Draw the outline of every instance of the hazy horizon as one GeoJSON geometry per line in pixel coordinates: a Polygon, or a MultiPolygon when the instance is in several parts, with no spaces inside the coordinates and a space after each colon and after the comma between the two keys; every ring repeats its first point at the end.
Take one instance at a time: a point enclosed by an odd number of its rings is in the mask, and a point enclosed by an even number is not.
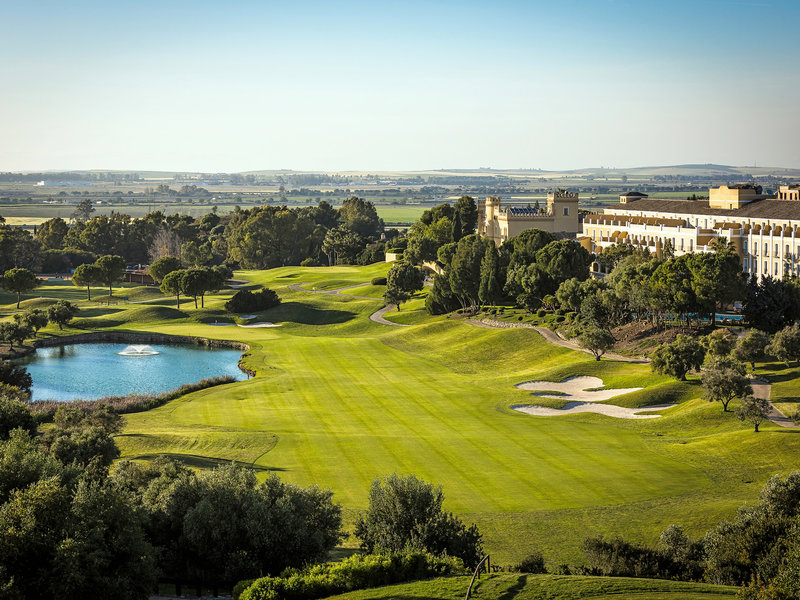
{"type": "Polygon", "coordinates": [[[670,4],[624,0],[545,2],[433,2],[343,3],[301,2],[288,6],[275,2],[102,2],[87,0],[68,4],[53,2],[4,3],[5,43],[0,55],[4,92],[0,97],[0,171],[124,170],[129,171],[242,172],[259,170],[400,172],[482,168],[563,170],[704,164],[795,168],[800,165],[800,122],[794,101],[800,91],[800,41],[794,32],[800,6],[788,0],[731,3],[722,0],[680,1],[670,4]]]}

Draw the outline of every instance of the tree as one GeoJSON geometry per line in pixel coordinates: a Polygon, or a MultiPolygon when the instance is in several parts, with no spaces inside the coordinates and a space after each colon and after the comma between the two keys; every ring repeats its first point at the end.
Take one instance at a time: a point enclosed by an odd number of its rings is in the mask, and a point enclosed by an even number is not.
{"type": "Polygon", "coordinates": [[[76,221],[83,222],[87,221],[95,210],[90,199],[87,198],[80,201],[71,216],[72,219],[76,221]]]}
{"type": "Polygon", "coordinates": [[[12,431],[19,428],[26,431],[32,435],[36,433],[37,427],[36,422],[24,402],[4,395],[0,395],[0,440],[8,440],[12,431]]]}
{"type": "Polygon", "coordinates": [[[555,293],[556,298],[562,308],[571,311],[579,311],[584,297],[581,288],[581,281],[576,278],[571,278],[562,282],[555,293]]]}
{"type": "Polygon", "coordinates": [[[500,277],[499,256],[496,246],[492,243],[486,245],[486,250],[480,266],[480,276],[479,299],[482,304],[494,304],[502,298],[502,286],[500,282],[500,277]]]}
{"type": "Polygon", "coordinates": [[[742,299],[746,291],[746,282],[739,257],[726,243],[719,243],[714,253],[695,253],[688,255],[687,263],[692,275],[692,289],[700,305],[710,314],[713,326],[719,308],[736,300],[742,299]]]}
{"type": "Polygon", "coordinates": [[[387,275],[387,287],[384,297],[387,303],[392,304],[396,304],[398,312],[400,309],[400,304],[413,296],[414,292],[422,290],[424,282],[424,275],[420,269],[404,261],[393,264],[387,275]]]}
{"type": "Polygon", "coordinates": [[[750,423],[754,425],[754,431],[759,433],[759,426],[763,421],[767,420],[771,408],[770,403],[765,399],[751,395],[747,395],[742,401],[736,409],[736,415],[741,421],[750,423]]]}
{"type": "Polygon", "coordinates": [[[183,244],[181,252],[182,259],[190,266],[197,267],[204,265],[211,260],[212,256],[211,246],[209,243],[199,244],[194,241],[190,241],[183,244]]]}
{"type": "Polygon", "coordinates": [[[58,302],[48,307],[48,320],[53,323],[57,324],[60,330],[62,330],[64,325],[68,324],[69,322],[79,311],[77,306],[65,300],[59,300],[58,302]]]}
{"type": "Polygon", "coordinates": [[[32,334],[32,330],[30,328],[15,322],[2,322],[0,325],[0,339],[9,343],[9,350],[13,352],[14,348],[14,342],[21,344],[32,334]]]}
{"type": "Polygon", "coordinates": [[[5,272],[3,276],[3,286],[7,291],[17,294],[17,303],[16,308],[19,309],[20,307],[21,294],[30,291],[39,285],[39,281],[33,272],[24,268],[12,268],[5,272]]]}
{"type": "Polygon", "coordinates": [[[91,301],[91,286],[101,283],[103,274],[100,268],[95,264],[83,264],[76,267],[76,268],[72,276],[72,281],[74,285],[81,287],[85,286],[87,289],[87,299],[91,301]]]}
{"type": "Polygon", "coordinates": [[[701,380],[704,392],[704,398],[710,402],[718,401],[722,403],[724,412],[728,412],[728,404],[735,398],[742,398],[753,393],[752,387],[745,374],[746,370],[744,364],[737,361],[730,357],[713,357],[706,365],[701,376],[701,380]]]}
{"type": "Polygon", "coordinates": [[[38,240],[44,249],[61,249],[64,245],[64,241],[69,229],[67,224],[62,218],[58,217],[46,221],[39,225],[34,238],[38,240]]]}
{"type": "Polygon", "coordinates": [[[616,340],[608,331],[595,326],[591,326],[584,329],[582,333],[578,336],[578,341],[581,347],[587,349],[594,355],[596,360],[599,361],[604,353],[613,346],[616,340]]]}
{"type": "Polygon", "coordinates": [[[38,330],[47,326],[49,320],[46,312],[40,309],[29,309],[21,314],[18,313],[14,315],[15,320],[21,325],[28,328],[33,331],[34,337],[38,334],[38,330]]]}
{"type": "Polygon", "coordinates": [[[29,394],[32,386],[32,379],[30,375],[23,366],[17,365],[10,361],[4,360],[0,360],[0,383],[17,388],[26,394],[29,394]]]}
{"type": "Polygon", "coordinates": [[[154,280],[160,284],[165,276],[170,273],[182,269],[181,260],[173,256],[163,256],[152,263],[149,268],[149,274],[154,280]]]}
{"type": "Polygon", "coordinates": [[[99,270],[100,278],[99,282],[108,286],[109,290],[109,296],[113,296],[113,284],[122,281],[125,269],[125,261],[121,256],[115,255],[106,255],[99,258],[94,264],[99,270]]]}
{"type": "Polygon", "coordinates": [[[205,293],[209,288],[211,284],[210,277],[208,270],[195,268],[182,271],[181,284],[181,290],[186,296],[190,296],[194,299],[195,308],[197,308],[197,297],[203,298],[205,293]]]}
{"type": "Polygon", "coordinates": [[[737,360],[745,363],[749,363],[753,372],[755,371],[755,363],[766,359],[766,349],[770,342],[769,336],[764,332],[752,329],[746,336],[739,338],[733,351],[733,357],[737,360]]]}
{"type": "Polygon", "coordinates": [[[161,282],[160,289],[161,292],[167,295],[176,295],[176,304],[178,309],[180,309],[180,296],[183,291],[183,284],[182,282],[185,271],[181,270],[173,271],[164,276],[161,282]]]}
{"type": "Polygon", "coordinates": [[[362,548],[369,553],[378,550],[398,551],[408,548],[424,550],[439,555],[446,554],[461,558],[467,567],[474,568],[482,557],[481,536],[475,524],[468,527],[451,513],[445,512],[442,508],[444,498],[441,486],[429,484],[413,475],[403,476],[393,474],[386,477],[374,480],[369,493],[369,504],[365,513],[356,521],[355,536],[360,539],[362,548]]]}
{"type": "Polygon", "coordinates": [[[800,286],[796,280],[790,279],[777,280],[770,276],[764,276],[759,280],[754,277],[748,282],[746,296],[742,311],[745,321],[752,327],[770,333],[774,333],[786,326],[795,322],[800,316],[800,286]]]}
{"type": "MultiPolygon", "coordinates": [[[[455,203],[453,210],[453,223],[459,222],[460,228],[458,239],[475,233],[477,228],[478,214],[477,206],[475,200],[469,196],[461,196],[455,203]]],[[[455,234],[455,224],[453,241],[457,241],[455,234]]]]}
{"type": "Polygon", "coordinates": [[[692,337],[679,334],[674,342],[659,345],[651,355],[651,367],[654,372],[670,375],[681,381],[686,381],[686,374],[691,370],[699,370],[705,358],[705,350],[701,343],[692,337]]]}
{"type": "Polygon", "coordinates": [[[770,344],[767,349],[767,353],[784,362],[788,368],[790,362],[795,361],[800,361],[800,327],[796,324],[786,327],[775,333],[770,344]]]}
{"type": "Polygon", "coordinates": [[[703,343],[707,350],[707,354],[711,356],[727,356],[731,354],[736,343],[736,336],[726,329],[717,329],[703,339],[703,343]]]}
{"type": "Polygon", "coordinates": [[[341,264],[352,264],[356,262],[356,257],[358,253],[364,246],[364,241],[362,237],[347,227],[343,225],[328,231],[323,241],[321,248],[324,253],[328,256],[329,266],[341,264]]]}
{"type": "Polygon", "coordinates": [[[372,202],[366,201],[360,198],[353,196],[343,202],[339,212],[339,219],[345,227],[362,237],[378,236],[383,230],[383,221],[378,217],[377,212],[372,202]]]}

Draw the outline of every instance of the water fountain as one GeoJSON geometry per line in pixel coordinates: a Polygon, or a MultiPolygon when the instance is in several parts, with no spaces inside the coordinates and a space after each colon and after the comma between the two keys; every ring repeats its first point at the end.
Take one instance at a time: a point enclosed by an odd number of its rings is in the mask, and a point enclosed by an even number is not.
{"type": "Polygon", "coordinates": [[[123,356],[147,356],[156,355],[160,353],[148,345],[129,345],[123,351],[116,353],[123,356]]]}

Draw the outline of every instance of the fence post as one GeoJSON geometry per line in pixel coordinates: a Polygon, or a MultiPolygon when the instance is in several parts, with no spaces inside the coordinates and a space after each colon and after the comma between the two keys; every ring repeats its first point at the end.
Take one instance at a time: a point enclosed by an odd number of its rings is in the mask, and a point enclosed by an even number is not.
{"type": "MultiPolygon", "coordinates": [[[[481,560],[474,571],[473,576],[468,588],[465,598],[465,600],[470,600],[472,588],[474,584],[475,580],[479,574],[481,567],[485,565],[488,567],[489,555],[485,555],[481,560]]],[[[487,572],[488,575],[488,569],[487,572]]]]}

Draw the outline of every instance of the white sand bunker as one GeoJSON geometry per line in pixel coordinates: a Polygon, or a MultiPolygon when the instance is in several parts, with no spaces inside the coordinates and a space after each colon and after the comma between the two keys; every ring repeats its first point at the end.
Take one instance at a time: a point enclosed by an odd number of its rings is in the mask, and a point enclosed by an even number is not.
{"type": "Polygon", "coordinates": [[[249,328],[264,328],[281,327],[283,324],[277,324],[269,322],[257,322],[259,323],[243,324],[239,324],[238,327],[249,328]]]}
{"type": "Polygon", "coordinates": [[[514,410],[537,416],[555,416],[580,413],[595,413],[617,418],[634,419],[646,419],[657,418],[662,415],[638,414],[643,412],[658,411],[672,407],[676,404],[653,405],[634,409],[606,404],[595,404],[583,402],[569,402],[562,408],[551,408],[533,405],[514,405],[510,407],[514,410]]]}
{"type": "Polygon", "coordinates": [[[635,419],[645,419],[656,418],[662,415],[638,414],[671,408],[674,404],[655,405],[638,408],[627,408],[609,404],[592,404],[643,389],[639,387],[599,390],[595,389],[603,386],[603,382],[600,378],[588,376],[573,376],[560,382],[532,381],[515,385],[517,389],[531,390],[535,396],[547,398],[569,400],[562,408],[552,408],[535,405],[512,405],[512,409],[523,413],[539,416],[552,416],[590,412],[618,418],[635,419]]]}
{"type": "Polygon", "coordinates": [[[603,382],[600,378],[589,376],[575,376],[567,378],[560,382],[536,381],[527,382],[515,385],[515,388],[534,391],[533,395],[546,398],[573,400],[583,402],[601,402],[625,394],[641,390],[641,387],[597,390],[592,388],[603,388],[603,382]],[[547,392],[556,392],[554,394],[547,392]]]}

